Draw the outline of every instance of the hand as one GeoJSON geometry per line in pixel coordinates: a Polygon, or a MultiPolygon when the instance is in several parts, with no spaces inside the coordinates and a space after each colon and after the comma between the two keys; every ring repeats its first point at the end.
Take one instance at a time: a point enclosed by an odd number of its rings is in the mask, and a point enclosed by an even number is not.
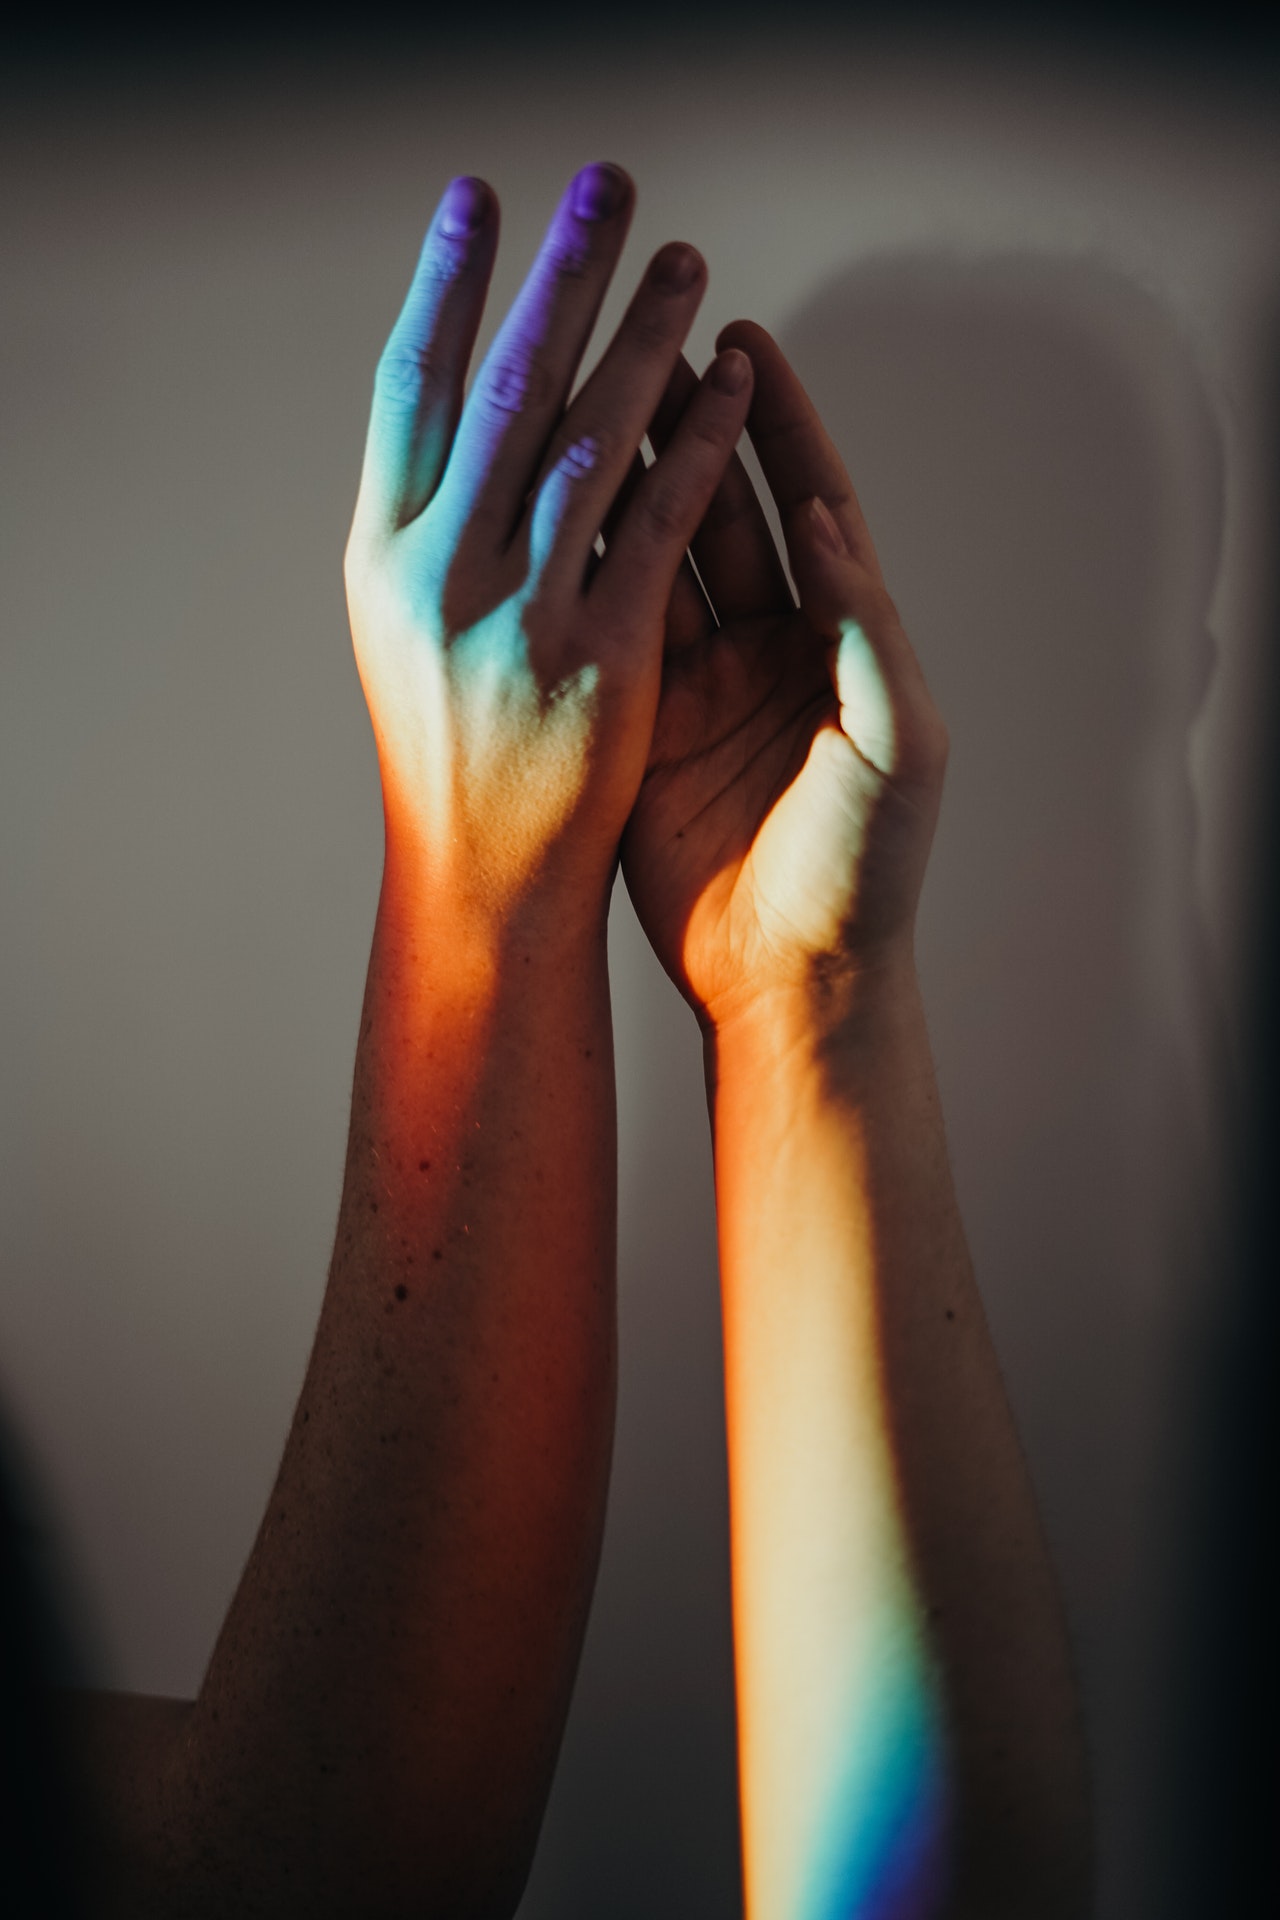
{"type": "Polygon", "coordinates": [[[705,263],[693,248],[672,243],[655,255],[606,354],[566,412],[569,390],[625,239],[633,204],[632,183],[616,167],[587,167],[568,187],[526,281],[464,402],[464,383],[497,247],[495,197],[481,180],[455,180],[436,212],[407,301],[381,359],[346,571],[356,657],[378,745],[390,866],[398,861],[450,911],[453,935],[507,928],[532,910],[539,926],[559,926],[585,903],[600,918],[622,829],[641,782],[660,685],[664,611],[680,562],[742,429],[750,394],[750,364],[741,352],[721,354],[689,403],[664,453],[618,514],[608,556],[595,565],[595,539],[673,369],[705,288],[705,263]]]}
{"type": "MultiPolygon", "coordinates": [[[[801,604],[797,608],[760,504],[742,464],[735,457],[691,546],[703,587],[686,564],[676,582],[668,617],[661,695],[642,786],[624,833],[621,865],[638,916],[661,961],[708,1030],[775,990],[811,990],[816,978],[851,980],[910,956],[915,907],[934,827],[946,757],[946,735],[889,596],[847,472],[794,373],[770,335],[750,322],[735,322],[716,342],[745,348],[756,372],[748,430],[778,507],[801,604]],[[836,545],[826,545],[813,501],[823,505],[836,545]]],[[[656,449],[669,444],[697,383],[682,359],[649,431],[656,449]]]]}

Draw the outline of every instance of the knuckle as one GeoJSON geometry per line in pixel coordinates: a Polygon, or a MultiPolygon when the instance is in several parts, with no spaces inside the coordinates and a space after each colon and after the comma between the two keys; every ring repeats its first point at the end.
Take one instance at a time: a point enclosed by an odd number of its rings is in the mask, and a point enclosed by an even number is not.
{"type": "Polygon", "coordinates": [[[547,241],[541,265],[541,272],[550,280],[579,279],[585,274],[591,255],[590,233],[578,233],[568,226],[560,226],[547,241]]]}
{"type": "Polygon", "coordinates": [[[542,358],[535,350],[523,347],[510,349],[494,360],[482,383],[479,395],[482,405],[496,413],[506,415],[522,413],[540,407],[548,398],[551,388],[550,372],[542,358]]]}
{"type": "Polygon", "coordinates": [[[419,298],[435,299],[444,295],[475,265],[475,255],[472,246],[475,237],[474,233],[460,234],[447,233],[438,228],[427,237],[419,262],[415,291],[419,298]]]}
{"type": "Polygon", "coordinates": [[[569,478],[587,478],[612,464],[616,449],[617,435],[606,427],[594,426],[589,430],[578,434],[562,448],[556,463],[569,478]]]}
{"type": "Polygon", "coordinates": [[[642,516],[651,538],[665,543],[684,534],[686,520],[681,492],[672,482],[659,480],[649,488],[642,502],[642,516]]]}
{"type": "Polygon", "coordinates": [[[393,335],[379,360],[375,376],[375,388],[380,398],[398,407],[417,407],[428,396],[442,390],[445,377],[431,345],[398,339],[393,335]]]}
{"type": "Polygon", "coordinates": [[[629,342],[647,358],[664,356],[669,352],[672,340],[678,337],[679,330],[661,306],[645,302],[637,305],[627,316],[626,329],[629,342]]]}

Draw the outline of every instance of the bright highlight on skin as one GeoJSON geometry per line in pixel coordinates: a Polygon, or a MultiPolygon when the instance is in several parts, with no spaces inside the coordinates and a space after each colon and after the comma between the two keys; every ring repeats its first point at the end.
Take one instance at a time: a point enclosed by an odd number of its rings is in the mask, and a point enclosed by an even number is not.
{"type": "MultiPolygon", "coordinates": [[[[417,1262],[378,1310],[483,1337],[525,1392],[480,1399],[457,1433],[508,1421],[509,1454],[483,1443],[495,1594],[514,1545],[527,1549],[556,1611],[545,1533],[508,1527],[533,1462],[558,1459],[542,1488],[554,1524],[584,1457],[545,1384],[552,1357],[590,1384],[593,1364],[572,1329],[607,1340],[607,1286],[591,1284],[611,1246],[607,1193],[592,1215],[575,1194],[547,1130],[598,1102],[579,1135],[580,1161],[599,1149],[609,1092],[584,1040],[608,1028],[601,929],[616,857],[649,940],[709,1033],[724,1326],[744,1875],[748,1920],[936,1920],[948,1897],[950,1823],[966,1767],[997,1775],[1001,1829],[1022,1788],[998,1743],[973,1738],[956,1684],[954,1606],[930,1605],[939,1565],[954,1554],[919,1490],[938,1472],[962,1486],[964,1531],[1004,1579],[1003,1520],[952,1439],[984,1404],[971,1372],[932,1352],[920,1329],[971,1296],[909,953],[914,892],[895,877],[922,864],[946,751],[904,640],[842,563],[854,556],[814,490],[821,475],[859,513],[804,393],[760,329],[714,364],[746,381],[698,380],[677,358],[699,298],[700,263],[688,247],[655,256],[606,355],[571,403],[573,378],[624,236],[625,178],[605,166],[584,171],[561,202],[535,266],[464,399],[463,376],[492,259],[476,238],[473,275],[420,273],[380,387],[358,529],[352,629],[383,765],[388,857],[371,982],[382,992],[350,1204],[382,1263],[417,1262]],[[732,448],[747,421],[787,534],[799,606],[732,448]],[[523,1212],[536,1198],[573,1256],[494,1208],[494,1190],[523,1154],[550,1156],[508,1190],[523,1212]],[[526,1048],[541,1016],[523,968],[550,951],[543,986],[569,1039],[545,1069],[526,1048]],[[566,1318],[537,1355],[507,1306],[557,1296],[566,1318]],[[920,1370],[952,1417],[940,1451],[913,1398],[920,1370]],[[510,1115],[512,1061],[528,1065],[526,1148],[510,1115]],[[686,548],[698,567],[697,612],[673,593],[686,548]],[[473,1288],[493,1222],[488,1254],[520,1274],[473,1288]],[[506,1021],[518,1035],[501,1076],[487,1065],[506,1021]],[[627,466],[649,432],[657,469],[627,466]],[[429,1133],[416,1113],[425,1091],[438,1099],[429,1133]],[[452,1164],[457,1189],[424,1176],[452,1164]],[[915,806],[882,804],[898,784],[915,806]]],[[[481,1641],[469,1661],[445,1666],[507,1724],[507,1691],[481,1641]]],[[[1021,1710],[1017,1677],[1001,1701],[966,1708],[980,1730],[1021,1710]]],[[[526,1686],[523,1639],[508,1649],[526,1686]]],[[[879,571],[866,540],[862,583],[879,571]]]]}
{"type": "MultiPolygon", "coordinates": [[[[598,705],[601,668],[593,661],[549,679],[535,672],[519,631],[491,619],[445,648],[422,647],[417,662],[423,693],[419,710],[431,717],[414,752],[384,759],[383,785],[389,832],[395,838],[418,845],[437,879],[463,894],[496,888],[514,897],[535,879],[547,847],[571,816],[584,777],[598,705]],[[483,861],[473,852],[477,841],[486,849],[483,861]]],[[[424,927],[422,937],[438,940],[439,929],[424,927]]]]}
{"type": "MultiPolygon", "coordinates": [[[[911,1561],[908,1526],[881,1388],[880,1318],[873,1301],[873,1275],[808,1206],[788,1237],[786,1306],[766,1329],[758,1305],[730,1336],[753,1381],[730,1399],[731,1458],[739,1461],[734,1520],[735,1627],[751,1920],[913,1920],[934,1914],[945,1865],[948,1813],[945,1714],[939,1675],[911,1561]],[[767,1396],[758,1369],[771,1369],[767,1396]]],[[[807,1142],[796,1147],[816,1204],[829,1176],[852,1176],[807,1142]]],[[[760,1192],[777,1176],[785,1192],[790,1148],[782,1141],[774,1167],[754,1170],[760,1192]]],[[[733,1250],[725,1264],[733,1286],[733,1250]]]]}
{"type": "Polygon", "coordinates": [[[841,725],[864,759],[886,776],[894,771],[896,756],[896,734],[893,708],[883,670],[861,625],[851,618],[840,621],[840,639],[836,659],[836,684],[841,706],[841,725]]]}
{"type": "Polygon", "coordinates": [[[194,1704],[143,1702],[85,1754],[103,1780],[100,1895],[111,1913],[510,1914],[521,1900],[570,1699],[603,1533],[616,1386],[617,1140],[606,921],[618,866],[652,949],[700,1018],[713,1124],[722,1298],[746,1920],[941,1920],[942,1915],[1080,1920],[1084,1810],[1069,1665],[955,1207],[910,941],[915,892],[946,754],[903,635],[804,544],[800,509],[850,558],[815,489],[823,483],[861,520],[837,455],[775,343],[749,323],[701,383],[681,359],[705,264],[688,246],[656,255],[604,357],[573,400],[574,378],[624,241],[630,182],[600,165],[577,176],[469,394],[464,386],[496,246],[496,207],[481,182],[452,184],[381,364],[347,567],[353,640],[383,773],[387,852],[357,1045],[342,1201],[324,1306],[271,1504],[194,1704]],[[789,541],[798,607],[735,445],[747,422],[789,541]],[[881,649],[843,612],[858,598],[881,649]],[[636,454],[651,432],[656,475],[636,454]]]}

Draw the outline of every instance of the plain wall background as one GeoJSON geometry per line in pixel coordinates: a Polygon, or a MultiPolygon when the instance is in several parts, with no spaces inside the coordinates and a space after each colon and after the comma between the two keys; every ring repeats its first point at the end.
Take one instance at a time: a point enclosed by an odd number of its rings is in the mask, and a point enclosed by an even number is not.
{"type": "MultiPolygon", "coordinates": [[[[483,173],[503,202],[503,237],[480,352],[514,292],[567,175],[591,157],[617,158],[638,180],[638,216],[587,365],[608,336],[650,251],[675,236],[702,247],[711,285],[687,352],[704,365],[719,324],[746,312],[778,333],[846,456],[899,604],[953,734],[952,770],[920,923],[921,960],[962,1206],[1067,1599],[1095,1758],[1106,1920],[1139,1912],[1185,1420],[1220,1240],[1220,1136],[1241,1048],[1240,991],[1268,614],[1268,471],[1280,133],[1256,98],[1218,82],[822,36],[652,51],[448,56],[187,81],[68,85],[9,100],[0,146],[3,559],[0,833],[4,872],[0,1389],[60,1528],[95,1677],[144,1692],[193,1693],[261,1515],[313,1334],[336,1211],[356,1023],[380,870],[376,762],[347,640],[340,571],[373,365],[436,198],[454,172],[483,173]]],[[[621,1397],[611,1510],[597,1602],[525,1920],[733,1915],[738,1906],[727,1542],[710,1154],[695,1024],[649,953],[619,888],[611,930],[620,1109],[621,1397]]]]}

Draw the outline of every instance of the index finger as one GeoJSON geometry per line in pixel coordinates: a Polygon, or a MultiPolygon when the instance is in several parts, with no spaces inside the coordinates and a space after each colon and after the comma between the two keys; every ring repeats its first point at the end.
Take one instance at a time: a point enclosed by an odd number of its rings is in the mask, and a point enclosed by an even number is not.
{"type": "Polygon", "coordinates": [[[386,532],[400,528],[421,511],[435,490],[447,459],[461,409],[467,367],[478,331],[497,244],[497,200],[485,182],[473,176],[460,176],[446,189],[428,230],[408,294],[378,363],[356,515],[386,532]]]}
{"type": "Polygon", "coordinates": [[[732,346],[747,352],[755,371],[755,385],[746,427],[784,524],[792,510],[818,495],[834,516],[852,555],[880,586],[884,582],[873,544],[848,472],[805,390],[776,342],[761,325],[740,319],[723,328],[716,340],[717,350],[732,346]]]}

